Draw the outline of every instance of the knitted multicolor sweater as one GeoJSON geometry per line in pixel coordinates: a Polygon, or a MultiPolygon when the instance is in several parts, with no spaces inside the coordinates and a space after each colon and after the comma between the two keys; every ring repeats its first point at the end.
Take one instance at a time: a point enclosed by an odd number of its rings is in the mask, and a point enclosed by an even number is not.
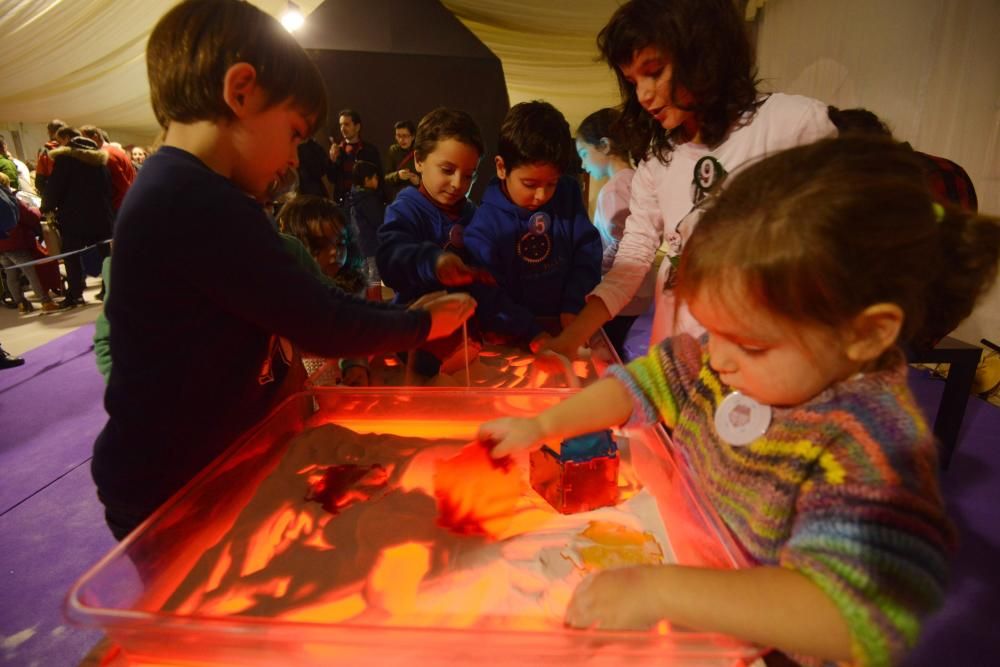
{"type": "Polygon", "coordinates": [[[730,446],[715,433],[714,411],[729,390],[709,366],[707,348],[687,335],[668,340],[625,368],[617,365],[608,371],[627,386],[636,404],[630,424],[665,421],[699,485],[753,563],[796,569],[815,583],[836,603],[851,629],[855,662],[862,665],[894,665],[918,637],[922,617],[941,602],[947,571],[946,558],[954,539],[938,487],[935,443],[905,384],[905,364],[840,382],[799,407],[774,408],[768,432],[746,447],[730,446]]]}

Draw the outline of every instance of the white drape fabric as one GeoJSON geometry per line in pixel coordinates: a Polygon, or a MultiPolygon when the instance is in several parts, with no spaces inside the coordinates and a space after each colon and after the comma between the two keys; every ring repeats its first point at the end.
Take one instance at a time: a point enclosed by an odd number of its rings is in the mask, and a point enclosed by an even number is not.
{"type": "MultiPolygon", "coordinates": [[[[995,0],[769,0],[758,13],[758,57],[761,75],[769,89],[812,96],[842,108],[865,107],[879,115],[892,129],[897,139],[909,142],[918,150],[955,161],[969,173],[977,192],[981,212],[1000,216],[1000,3],[995,0]]],[[[984,337],[1000,341],[1000,288],[995,287],[971,318],[955,334],[973,343],[984,337]]]]}

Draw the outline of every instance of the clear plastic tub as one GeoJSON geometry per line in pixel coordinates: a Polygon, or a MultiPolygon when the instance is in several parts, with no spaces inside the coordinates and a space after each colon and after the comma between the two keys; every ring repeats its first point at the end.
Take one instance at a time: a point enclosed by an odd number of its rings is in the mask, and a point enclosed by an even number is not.
{"type": "MultiPolygon", "coordinates": [[[[427,389],[415,391],[321,389],[291,396],[82,577],[68,593],[66,615],[77,624],[100,627],[122,650],[113,665],[317,665],[346,664],[413,665],[488,663],[497,665],[560,664],[615,665],[626,664],[743,665],[758,657],[760,650],[725,637],[663,626],[652,632],[618,633],[548,627],[514,616],[451,623],[448,617],[378,619],[370,616],[339,622],[321,622],[235,613],[220,605],[211,611],[186,609],[171,601],[181,583],[219,577],[198,564],[222,541],[261,486],[288,453],[294,438],[305,430],[333,422],[357,432],[471,440],[482,421],[505,415],[532,414],[569,394],[558,390],[483,392],[427,389]]],[[[672,562],[726,568],[740,565],[738,551],[717,519],[687,481],[683,468],[677,465],[662,429],[649,429],[624,433],[623,477],[632,477],[654,500],[672,562]]]]}

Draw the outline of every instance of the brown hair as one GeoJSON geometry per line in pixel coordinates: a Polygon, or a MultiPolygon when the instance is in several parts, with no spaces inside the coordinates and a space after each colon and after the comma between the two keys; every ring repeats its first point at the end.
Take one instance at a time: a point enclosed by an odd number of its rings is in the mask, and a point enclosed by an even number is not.
{"type": "Polygon", "coordinates": [[[617,108],[603,108],[588,115],[580,124],[576,132],[577,139],[593,146],[599,146],[602,139],[608,138],[608,152],[630,162],[631,160],[627,137],[622,134],[622,127],[620,123],[621,113],[617,108]]]}
{"type": "Polygon", "coordinates": [[[474,119],[466,112],[444,107],[440,107],[428,113],[420,120],[415,137],[414,146],[416,158],[422,162],[436,147],[439,142],[450,138],[475,148],[481,156],[484,151],[484,146],[480,130],[474,119]]]}
{"type": "Polygon", "coordinates": [[[503,160],[508,173],[520,165],[545,163],[553,165],[562,175],[578,167],[579,159],[568,123],[562,113],[548,102],[536,100],[517,104],[508,111],[501,125],[498,143],[498,154],[503,160]]]}
{"type": "Polygon", "coordinates": [[[694,101],[687,110],[694,112],[698,120],[702,143],[712,146],[721,142],[744,113],[757,107],[756,72],[753,53],[744,23],[732,0],[630,0],[618,8],[598,36],[597,43],[602,58],[616,73],[623,102],[623,135],[630,139],[630,150],[637,161],[651,154],[666,164],[673,148],[671,140],[684,130],[677,128],[669,133],[646,112],[637,99],[635,85],[625,79],[619,68],[631,63],[637,52],[647,47],[657,48],[672,61],[671,98],[679,109],[677,89],[681,86],[692,94],[694,101]]]}
{"type": "Polygon", "coordinates": [[[704,287],[732,304],[746,294],[772,312],[796,321],[839,327],[873,303],[896,303],[906,314],[900,340],[918,346],[927,345],[954,328],[970,314],[978,298],[994,283],[1000,253],[1000,221],[934,204],[912,151],[897,143],[875,137],[853,136],[793,148],[752,164],[733,175],[717,199],[709,204],[682,253],[676,290],[679,298],[691,300],[704,287]]]}
{"type": "Polygon", "coordinates": [[[222,88],[226,72],[233,65],[244,61],[256,69],[257,82],[268,95],[268,105],[277,105],[289,100],[311,121],[310,134],[326,120],[326,96],[321,77],[315,65],[290,34],[277,20],[244,0],[185,0],[166,13],[154,27],[148,43],[146,55],[152,107],[158,122],[165,130],[171,121],[187,123],[203,120],[214,121],[232,118],[232,113],[224,101],[222,88]]]}

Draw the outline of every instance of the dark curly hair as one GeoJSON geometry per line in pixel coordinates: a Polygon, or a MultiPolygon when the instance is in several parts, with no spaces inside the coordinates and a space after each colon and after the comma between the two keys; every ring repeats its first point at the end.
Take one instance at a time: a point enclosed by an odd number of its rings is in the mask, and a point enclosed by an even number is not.
{"type": "Polygon", "coordinates": [[[643,108],[637,99],[635,85],[625,79],[620,68],[629,65],[640,50],[649,47],[659,49],[672,63],[671,97],[677,107],[694,112],[697,118],[702,142],[711,146],[721,142],[744,113],[758,107],[757,79],[753,51],[742,19],[731,0],[631,0],[618,8],[596,39],[602,58],[616,73],[623,102],[622,123],[633,157],[638,161],[652,154],[666,164],[675,141],[684,139],[681,127],[668,133],[643,108]],[[679,86],[690,92],[694,101],[690,107],[682,107],[677,103],[679,86]]]}

